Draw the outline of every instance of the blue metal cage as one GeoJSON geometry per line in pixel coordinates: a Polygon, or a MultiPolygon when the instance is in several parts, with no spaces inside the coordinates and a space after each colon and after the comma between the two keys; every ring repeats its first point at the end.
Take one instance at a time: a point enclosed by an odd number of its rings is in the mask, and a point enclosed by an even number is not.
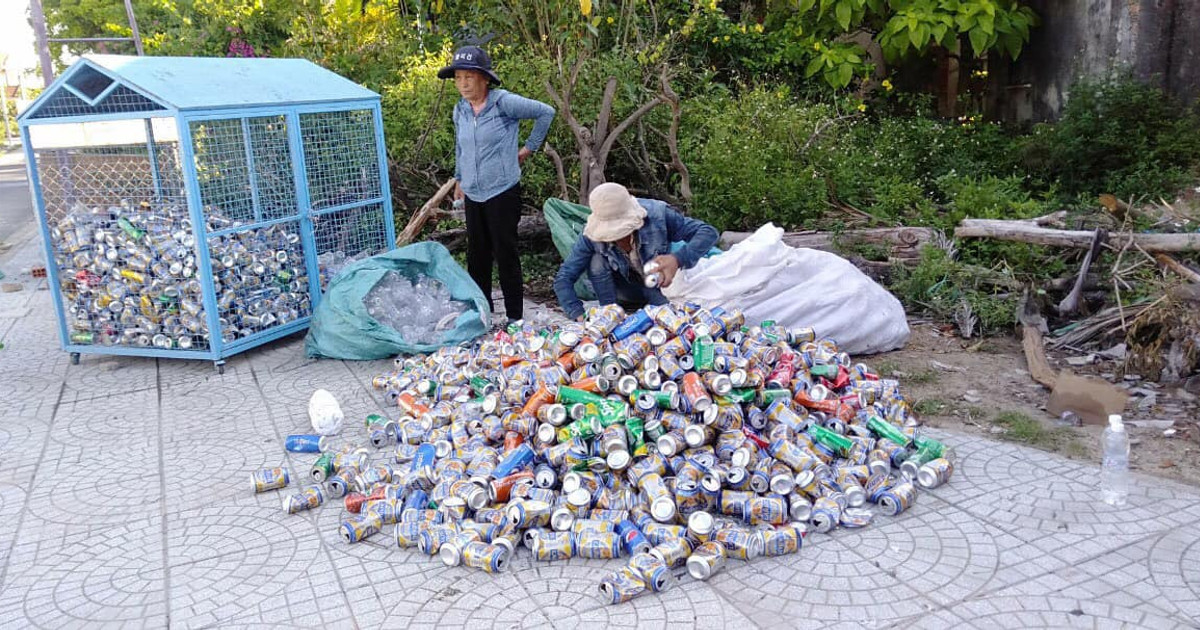
{"type": "Polygon", "coordinates": [[[305,60],[95,56],[78,60],[19,117],[63,348],[68,352],[210,359],[221,365],[224,358],[306,327],[327,280],[348,262],[393,248],[395,240],[379,95],[305,60]]]}

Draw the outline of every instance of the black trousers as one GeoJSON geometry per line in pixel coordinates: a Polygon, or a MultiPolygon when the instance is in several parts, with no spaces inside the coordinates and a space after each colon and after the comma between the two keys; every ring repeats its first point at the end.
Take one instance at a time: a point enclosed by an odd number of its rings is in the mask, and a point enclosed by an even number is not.
{"type": "Polygon", "coordinates": [[[464,201],[467,236],[467,265],[469,274],[487,298],[494,312],[491,296],[492,284],[492,265],[494,260],[498,268],[499,281],[504,297],[505,310],[507,317],[514,320],[523,318],[523,279],[518,247],[517,230],[521,214],[521,188],[519,184],[483,202],[476,202],[468,198],[464,201]]]}

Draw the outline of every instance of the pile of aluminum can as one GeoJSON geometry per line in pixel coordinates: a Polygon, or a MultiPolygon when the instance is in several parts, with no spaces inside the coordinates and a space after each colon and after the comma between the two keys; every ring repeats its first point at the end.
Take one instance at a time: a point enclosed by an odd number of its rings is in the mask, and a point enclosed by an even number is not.
{"type": "MultiPolygon", "coordinates": [[[[445,348],[431,355],[397,359],[395,371],[375,377],[374,384],[399,408],[398,419],[373,414],[364,423],[370,448],[327,437],[290,435],[287,449],[320,454],[310,473],[316,483],[284,498],[283,509],[291,514],[339,499],[347,510],[340,531],[347,544],[361,541],[394,524],[393,541],[452,564],[502,572],[523,546],[536,561],[628,557],[626,566],[600,579],[600,596],[612,604],[671,587],[678,566],[694,579],[707,580],[731,558],[744,560],[799,552],[806,534],[867,525],[875,514],[896,515],[913,505],[919,490],[943,485],[953,472],[951,449],[919,432],[895,381],[880,378],[810,330],[786,330],[768,321],[747,327],[740,312],[664,304],[627,314],[618,306],[591,308],[585,322],[540,329],[517,324],[469,347],[445,348]]],[[[289,482],[286,469],[265,469],[255,475],[255,490],[279,489],[289,482]]]]}
{"type": "MultiPolygon", "coordinates": [[[[49,229],[59,271],[59,284],[67,318],[70,344],[151,347],[167,350],[202,350],[208,348],[210,336],[203,303],[205,280],[197,274],[196,240],[186,208],[178,205],[122,202],[114,206],[89,208],[78,203],[49,229]]],[[[277,224],[265,228],[227,233],[208,239],[214,286],[223,338],[228,342],[309,315],[310,305],[304,259],[298,234],[277,224]]],[[[239,226],[211,209],[207,213],[210,231],[239,226]]]]}

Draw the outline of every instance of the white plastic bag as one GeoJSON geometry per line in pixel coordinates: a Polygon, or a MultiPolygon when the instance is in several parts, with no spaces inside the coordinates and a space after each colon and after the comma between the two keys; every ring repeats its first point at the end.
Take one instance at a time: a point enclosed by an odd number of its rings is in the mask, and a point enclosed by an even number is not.
{"type": "Polygon", "coordinates": [[[325,436],[336,435],[341,429],[344,419],[344,415],[336,398],[328,391],[324,389],[317,389],[309,400],[308,412],[314,431],[319,434],[325,436]]]}
{"type": "Polygon", "coordinates": [[[726,252],[700,261],[691,269],[681,271],[663,294],[673,302],[695,302],[707,308],[718,306],[742,309],[749,324],[771,319],[788,328],[812,327],[819,338],[831,338],[837,342],[840,349],[851,354],[872,354],[902,347],[910,335],[903,307],[897,299],[846,260],[834,254],[814,249],[793,248],[782,242],[783,230],[769,223],[726,252]]]}

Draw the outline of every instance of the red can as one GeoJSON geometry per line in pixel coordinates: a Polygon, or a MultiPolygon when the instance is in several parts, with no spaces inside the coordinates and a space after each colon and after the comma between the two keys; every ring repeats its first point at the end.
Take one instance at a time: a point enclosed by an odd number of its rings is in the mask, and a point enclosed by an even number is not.
{"type": "Polygon", "coordinates": [[[528,480],[532,482],[534,475],[532,471],[525,470],[507,476],[503,478],[492,480],[489,485],[489,497],[493,503],[504,503],[508,502],[513,487],[519,482],[523,480],[528,480]]]}
{"type": "Polygon", "coordinates": [[[696,412],[703,412],[712,405],[712,400],[706,389],[699,373],[695,372],[689,372],[683,376],[681,387],[684,396],[696,412]]]}
{"type": "Polygon", "coordinates": [[[368,500],[368,496],[355,492],[351,492],[345,496],[344,503],[346,510],[356,514],[360,513],[364,503],[368,500]]]}
{"type": "Polygon", "coordinates": [[[525,440],[524,435],[516,431],[509,431],[505,433],[504,444],[504,451],[507,452],[512,450],[523,444],[525,440]]]}
{"type": "Polygon", "coordinates": [[[522,409],[522,415],[536,417],[538,409],[547,404],[555,402],[556,394],[542,384],[526,402],[522,409]]]}

